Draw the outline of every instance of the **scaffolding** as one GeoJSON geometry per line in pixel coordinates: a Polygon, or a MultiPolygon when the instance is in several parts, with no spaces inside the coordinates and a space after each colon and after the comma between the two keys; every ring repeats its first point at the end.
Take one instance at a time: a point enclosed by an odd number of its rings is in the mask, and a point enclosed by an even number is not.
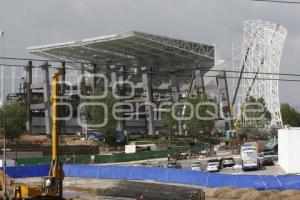
{"type": "MultiPolygon", "coordinates": [[[[287,29],[281,25],[258,20],[252,21],[244,21],[244,40],[241,53],[241,62],[240,66],[244,66],[241,83],[237,99],[237,103],[243,104],[250,95],[256,99],[261,98],[265,100],[267,110],[271,113],[271,120],[269,124],[265,124],[263,128],[277,128],[282,127],[282,120],[280,111],[278,74],[279,70],[282,51],[287,34],[287,29]],[[255,73],[248,73],[253,72],[255,73]]],[[[244,119],[242,125],[247,126],[251,124],[251,126],[261,127],[259,120],[248,121],[244,119]]]]}

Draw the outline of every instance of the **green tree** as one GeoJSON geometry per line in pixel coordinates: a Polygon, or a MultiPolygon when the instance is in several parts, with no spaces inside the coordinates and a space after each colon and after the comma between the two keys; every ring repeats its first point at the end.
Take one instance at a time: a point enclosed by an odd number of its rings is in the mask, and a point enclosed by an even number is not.
{"type": "Polygon", "coordinates": [[[285,104],[281,104],[281,113],[284,126],[285,125],[296,126],[300,126],[300,113],[299,113],[287,103],[283,103],[285,104]]]}
{"type": "MultiPolygon", "coordinates": [[[[209,98],[206,94],[202,95],[203,94],[196,94],[198,95],[188,97],[187,102],[194,106],[193,107],[194,111],[195,111],[193,116],[191,120],[186,121],[186,128],[190,136],[200,138],[204,136],[203,134],[206,133],[210,133],[213,128],[214,128],[215,122],[215,117],[216,119],[215,113],[218,113],[217,107],[210,105],[206,104],[208,103],[212,103],[215,105],[216,101],[213,99],[209,98]],[[197,117],[197,113],[201,118],[206,117],[208,118],[206,119],[200,119],[197,117]],[[198,107],[196,106],[200,103],[204,104],[198,107]]],[[[187,115],[189,115],[191,111],[189,106],[187,106],[187,115]]]]}
{"type": "Polygon", "coordinates": [[[256,128],[263,128],[267,125],[270,124],[272,118],[271,114],[267,108],[266,105],[265,100],[262,98],[255,98],[251,96],[249,96],[246,101],[246,102],[247,103],[242,106],[242,118],[244,122],[243,127],[251,128],[255,127],[256,128]]]}
{"type": "MultiPolygon", "coordinates": [[[[98,130],[102,131],[105,137],[106,143],[112,143],[115,141],[116,137],[116,130],[118,121],[114,118],[112,112],[114,104],[118,101],[113,97],[112,92],[108,92],[107,96],[105,98],[94,100],[89,101],[92,102],[99,102],[105,104],[107,107],[107,115],[105,115],[104,107],[100,106],[94,105],[88,107],[87,109],[88,115],[88,119],[89,123],[94,124],[101,124],[106,120],[107,120],[107,124],[103,127],[98,130]]],[[[91,94],[95,96],[100,95],[100,90],[96,89],[95,90],[95,91],[91,94]]]]}
{"type": "MultiPolygon", "coordinates": [[[[19,137],[23,134],[26,133],[26,124],[25,126],[26,120],[26,111],[25,106],[17,102],[9,102],[11,103],[6,103],[1,107],[0,112],[1,120],[1,124],[5,124],[5,135],[7,139],[14,140],[14,139],[19,137]]],[[[1,134],[3,134],[3,131],[1,131],[1,134]]]]}
{"type": "Polygon", "coordinates": [[[173,127],[176,127],[177,122],[172,115],[172,108],[173,104],[171,101],[170,104],[165,106],[165,109],[170,111],[168,112],[166,112],[162,113],[162,121],[163,121],[165,125],[166,123],[166,128],[169,134],[170,135],[174,134],[175,128],[173,127]]]}

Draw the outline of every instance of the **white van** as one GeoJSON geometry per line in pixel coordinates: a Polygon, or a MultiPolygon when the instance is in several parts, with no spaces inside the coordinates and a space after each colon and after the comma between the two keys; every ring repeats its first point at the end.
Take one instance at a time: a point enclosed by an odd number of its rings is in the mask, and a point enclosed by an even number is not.
{"type": "Polygon", "coordinates": [[[259,167],[259,161],[257,152],[256,147],[250,144],[245,144],[241,147],[241,151],[242,164],[242,168],[243,170],[252,169],[258,169],[259,167]]]}

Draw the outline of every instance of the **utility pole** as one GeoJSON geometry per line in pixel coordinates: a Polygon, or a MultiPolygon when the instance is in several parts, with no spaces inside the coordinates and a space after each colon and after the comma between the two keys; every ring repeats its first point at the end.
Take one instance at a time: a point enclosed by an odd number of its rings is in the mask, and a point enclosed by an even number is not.
{"type": "MultiPolygon", "coordinates": [[[[6,200],[6,142],[5,129],[4,116],[2,116],[3,134],[4,138],[2,139],[4,140],[3,147],[3,163],[4,181],[4,189],[3,187],[4,193],[4,198],[2,199],[6,200]]],[[[5,64],[4,63],[4,32],[0,30],[0,38],[2,35],[2,58],[3,56],[2,64],[5,64]]],[[[1,104],[3,103],[4,99],[4,82],[3,77],[1,77],[1,96],[2,100],[1,104]]],[[[4,66],[2,65],[0,71],[1,69],[1,76],[5,75],[4,74],[4,66]]]]}
{"type": "Polygon", "coordinates": [[[0,69],[0,74],[1,78],[0,76],[1,81],[0,84],[1,84],[1,88],[0,89],[1,89],[0,94],[1,95],[0,100],[1,102],[0,103],[2,104],[4,100],[4,65],[3,67],[4,63],[4,42],[5,40],[4,31],[1,31],[0,29],[0,37],[2,37],[2,55],[3,59],[2,61],[2,65],[0,69]]]}
{"type": "Polygon", "coordinates": [[[4,191],[4,200],[6,200],[6,136],[5,127],[5,123],[3,123],[3,130],[4,140],[3,144],[4,142],[3,149],[3,163],[4,179],[4,189],[3,187],[4,191]]]}
{"type": "Polygon", "coordinates": [[[3,180],[4,178],[3,188],[4,194],[3,199],[6,200],[6,134],[5,127],[6,129],[5,115],[1,115],[1,126],[3,137],[3,163],[2,161],[3,167],[3,171],[4,175],[3,180]]]}

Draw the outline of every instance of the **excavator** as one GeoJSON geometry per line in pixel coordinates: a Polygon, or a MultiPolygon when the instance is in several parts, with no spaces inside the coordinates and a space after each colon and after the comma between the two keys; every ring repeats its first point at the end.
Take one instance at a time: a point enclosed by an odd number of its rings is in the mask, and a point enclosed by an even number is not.
{"type": "Polygon", "coordinates": [[[63,187],[64,173],[62,164],[59,160],[58,153],[58,147],[59,141],[57,123],[58,112],[57,105],[57,98],[59,94],[59,79],[63,72],[59,71],[53,74],[52,80],[52,84],[53,84],[51,100],[52,104],[51,106],[52,114],[52,125],[51,136],[52,150],[51,163],[49,173],[47,177],[43,177],[43,183],[38,185],[34,185],[18,184],[12,180],[2,171],[0,171],[0,193],[5,199],[24,200],[34,200],[47,199],[51,200],[56,199],[63,199],[63,187]],[[10,189],[12,191],[10,194],[10,189]]]}

